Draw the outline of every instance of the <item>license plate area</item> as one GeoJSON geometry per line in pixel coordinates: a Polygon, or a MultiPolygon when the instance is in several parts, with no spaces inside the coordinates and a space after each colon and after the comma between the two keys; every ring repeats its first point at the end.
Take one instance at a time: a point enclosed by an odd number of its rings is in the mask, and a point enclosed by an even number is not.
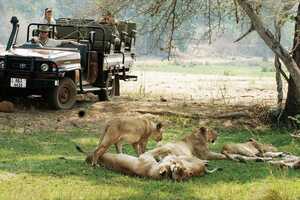
{"type": "Polygon", "coordinates": [[[26,86],[27,80],[22,78],[11,78],[10,81],[10,87],[17,88],[26,88],[26,86]]]}

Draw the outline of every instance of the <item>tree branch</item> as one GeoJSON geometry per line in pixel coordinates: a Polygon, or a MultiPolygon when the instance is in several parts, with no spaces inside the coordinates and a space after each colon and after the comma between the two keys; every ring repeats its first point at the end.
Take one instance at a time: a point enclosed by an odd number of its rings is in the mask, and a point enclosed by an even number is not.
{"type": "Polygon", "coordinates": [[[288,51],[285,49],[283,47],[275,38],[273,34],[266,28],[264,26],[260,18],[255,12],[248,0],[236,0],[238,4],[242,7],[245,12],[250,19],[257,32],[264,41],[269,48],[278,56],[285,65],[295,83],[297,89],[300,94],[300,70],[297,64],[294,59],[290,56],[288,51]]]}
{"type": "Polygon", "coordinates": [[[248,31],[241,36],[237,39],[233,42],[235,43],[238,42],[244,38],[253,31],[255,30],[253,25],[252,24],[248,31]]]}

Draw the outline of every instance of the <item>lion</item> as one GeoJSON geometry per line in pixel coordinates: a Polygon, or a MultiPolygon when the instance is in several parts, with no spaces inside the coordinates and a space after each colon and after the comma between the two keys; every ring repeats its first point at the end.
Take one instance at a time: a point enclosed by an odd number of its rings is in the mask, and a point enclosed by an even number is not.
{"type": "Polygon", "coordinates": [[[189,135],[188,135],[181,140],[176,142],[167,143],[163,145],[157,147],[152,150],[149,151],[145,153],[147,154],[151,154],[156,160],[159,160],[169,155],[196,157],[203,160],[215,160],[226,159],[228,158],[224,155],[220,153],[216,153],[209,150],[208,143],[214,143],[217,138],[217,134],[216,132],[205,127],[200,127],[196,132],[189,135]]]}
{"type": "Polygon", "coordinates": [[[232,160],[243,161],[253,160],[260,161],[265,161],[272,160],[272,158],[277,157],[284,155],[284,153],[283,152],[279,152],[277,148],[270,144],[265,144],[257,142],[256,140],[251,138],[248,142],[242,143],[235,143],[225,144],[222,149],[221,152],[222,153],[232,160]]]}
{"type": "Polygon", "coordinates": [[[0,112],[3,112],[10,113],[14,112],[15,108],[13,103],[8,101],[3,101],[1,102],[0,103],[0,112]]]}
{"type": "Polygon", "coordinates": [[[122,142],[125,141],[132,145],[138,156],[145,152],[147,143],[150,137],[154,139],[154,140],[158,142],[162,140],[163,127],[161,122],[155,123],[145,118],[116,118],[109,121],[106,125],[104,133],[101,138],[98,146],[94,152],[93,157],[92,165],[94,166],[99,158],[105,153],[110,146],[114,144],[118,153],[122,153],[122,142]]]}
{"type": "MultiPolygon", "coordinates": [[[[164,178],[171,179],[177,181],[182,181],[187,179],[193,176],[204,176],[202,175],[213,173],[219,169],[217,168],[210,170],[207,169],[207,162],[199,159],[195,157],[185,156],[179,156],[169,155],[160,160],[159,162],[156,160],[149,154],[143,154],[138,157],[133,156],[124,154],[115,154],[106,152],[101,156],[97,162],[104,167],[124,174],[133,176],[146,177],[159,180],[164,178]]],[[[89,154],[85,152],[78,146],[76,146],[77,150],[87,155],[86,159],[87,163],[91,163],[93,159],[93,154],[89,154]]]]}
{"type": "Polygon", "coordinates": [[[273,165],[277,166],[281,168],[288,167],[286,168],[296,169],[300,169],[300,157],[292,155],[286,155],[282,158],[284,159],[272,161],[267,162],[273,165]]]}

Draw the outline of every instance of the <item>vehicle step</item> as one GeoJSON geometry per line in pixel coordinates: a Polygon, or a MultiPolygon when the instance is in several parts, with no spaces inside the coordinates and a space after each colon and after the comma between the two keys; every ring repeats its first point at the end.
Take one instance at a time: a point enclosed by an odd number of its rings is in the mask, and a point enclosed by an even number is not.
{"type": "Polygon", "coordinates": [[[83,79],[82,84],[83,86],[91,84],[87,81],[85,80],[84,80],[83,79]]]}
{"type": "Polygon", "coordinates": [[[125,75],[124,80],[125,81],[137,81],[137,76],[133,75],[125,75]]]}
{"type": "MultiPolygon", "coordinates": [[[[84,93],[89,92],[99,91],[102,89],[98,87],[88,86],[83,86],[83,91],[84,93]]],[[[77,91],[81,91],[79,87],[77,90],[77,91]]]]}

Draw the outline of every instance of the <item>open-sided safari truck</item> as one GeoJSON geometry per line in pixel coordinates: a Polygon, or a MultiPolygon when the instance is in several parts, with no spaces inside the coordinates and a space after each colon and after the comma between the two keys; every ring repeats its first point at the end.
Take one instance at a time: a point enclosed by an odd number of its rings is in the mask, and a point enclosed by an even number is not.
{"type": "Polygon", "coordinates": [[[49,36],[58,40],[70,40],[78,42],[79,44],[69,43],[53,48],[45,47],[31,42],[32,36],[37,36],[39,27],[45,25],[38,23],[32,23],[28,25],[27,32],[27,40],[25,44],[20,45],[16,45],[19,27],[18,20],[16,17],[12,17],[11,21],[13,28],[4,54],[0,55],[0,98],[2,99],[8,96],[13,96],[42,95],[54,109],[69,109],[76,103],[76,94],[91,92],[99,96],[99,100],[106,100],[115,95],[120,95],[120,80],[136,80],[138,77],[128,75],[129,70],[133,64],[135,55],[134,50],[136,31],[136,23],[121,22],[117,25],[103,24],[99,23],[94,20],[86,20],[63,18],[57,19],[55,24],[49,24],[49,36]]]}

